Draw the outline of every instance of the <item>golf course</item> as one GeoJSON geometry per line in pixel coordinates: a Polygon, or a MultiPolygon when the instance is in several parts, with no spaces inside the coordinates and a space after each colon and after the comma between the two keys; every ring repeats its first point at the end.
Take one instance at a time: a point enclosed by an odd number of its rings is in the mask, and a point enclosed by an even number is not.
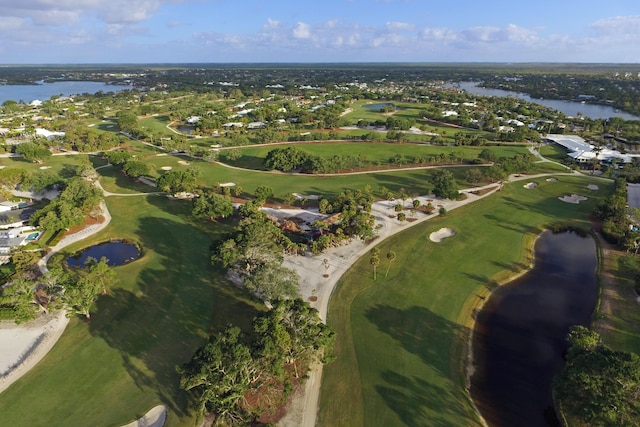
{"type": "MultiPolygon", "coordinates": [[[[505,184],[500,192],[399,233],[379,245],[382,262],[375,282],[367,255],[346,272],[332,295],[327,322],[338,334],[332,363],[325,367],[318,419],[319,425],[480,425],[465,389],[466,345],[474,311],[492,287],[527,268],[534,238],[547,224],[566,223],[590,229],[589,214],[598,201],[609,194],[609,181],[597,180],[600,191],[586,190],[594,178],[558,174],[556,183],[539,176],[534,188],[524,188],[521,181],[505,184]],[[429,240],[429,234],[444,227],[454,230],[456,235],[436,243],[429,240]],[[570,194],[588,194],[588,199],[578,204],[563,203],[558,198],[570,194]],[[398,255],[391,264],[385,256],[392,249],[398,255]]],[[[194,219],[191,202],[153,194],[157,189],[126,177],[97,157],[91,156],[105,191],[114,194],[105,199],[112,220],[103,231],[66,248],[57,260],[88,246],[111,239],[128,239],[140,243],[143,257],[129,264],[115,267],[119,283],[96,302],[89,321],[73,318],[61,339],[41,363],[0,395],[0,418],[8,425],[56,426],[77,425],[123,425],[142,416],[149,408],[162,403],[168,408],[166,426],[186,426],[195,424],[199,416],[190,410],[189,395],[180,389],[176,366],[185,363],[208,336],[233,323],[248,331],[254,316],[265,309],[261,302],[229,283],[222,272],[211,266],[209,248],[212,241],[235,225],[234,220],[212,222],[194,219]]],[[[273,189],[276,203],[290,192],[333,196],[347,188],[359,191],[367,186],[424,195],[431,191],[429,178],[434,169],[364,173],[347,177],[282,174],[260,171],[254,159],[266,156],[266,149],[247,150],[249,160],[235,169],[216,163],[158,153],[137,143],[132,148],[157,177],[171,169],[201,168],[203,186],[214,187],[223,182],[234,182],[249,194],[266,181],[273,189]]],[[[79,161],[79,156],[55,156],[47,162],[56,173],[79,161]]],[[[552,163],[535,163],[533,173],[561,173],[564,169],[552,163]]],[[[391,144],[357,144],[360,153],[372,148],[383,159],[391,144]]],[[[520,147],[494,147],[497,154],[507,158],[524,152],[520,147]]],[[[33,165],[19,159],[2,159],[2,165],[35,170],[33,165]]],[[[471,186],[464,178],[467,167],[449,168],[461,186],[471,186]]],[[[460,150],[477,156],[477,148],[460,150]]],[[[328,145],[313,148],[327,153],[328,145]]]]}

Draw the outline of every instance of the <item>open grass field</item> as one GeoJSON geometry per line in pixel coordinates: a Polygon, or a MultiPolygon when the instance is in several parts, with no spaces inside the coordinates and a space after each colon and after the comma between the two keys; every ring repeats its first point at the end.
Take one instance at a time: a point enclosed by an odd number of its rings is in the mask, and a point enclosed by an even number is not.
{"type": "Polygon", "coordinates": [[[138,124],[142,129],[147,129],[153,132],[162,134],[168,136],[175,134],[166,126],[169,124],[169,117],[165,115],[158,115],[145,118],[139,119],[138,124]]]}
{"type": "Polygon", "coordinates": [[[472,324],[471,312],[495,285],[520,271],[528,265],[533,238],[546,224],[561,221],[589,228],[588,216],[598,200],[610,194],[610,186],[598,180],[600,190],[593,194],[586,188],[590,178],[558,176],[559,182],[532,179],[539,184],[534,190],[525,189],[520,181],[507,185],[502,192],[396,235],[379,246],[381,262],[377,281],[373,280],[368,257],[363,257],[344,275],[333,294],[329,306],[328,323],[337,333],[336,360],[324,368],[318,421],[318,425],[381,426],[397,425],[469,426],[480,425],[464,389],[465,344],[472,324]],[[448,226],[458,234],[438,244],[428,241],[429,233],[448,226]],[[563,203],[557,197],[572,193],[589,195],[590,199],[579,205],[563,203]],[[386,278],[386,252],[393,249],[398,255],[386,278]]]}
{"type": "Polygon", "coordinates": [[[126,238],[141,242],[144,253],[144,257],[125,266],[117,267],[119,283],[108,295],[99,297],[90,322],[73,319],[62,337],[49,354],[38,366],[0,395],[0,419],[3,426],[118,426],[133,420],[155,405],[162,403],[169,407],[167,426],[195,425],[193,415],[185,411],[187,395],[179,390],[175,366],[188,361],[196,348],[203,344],[208,333],[224,328],[230,322],[249,329],[251,320],[257,312],[257,306],[212,268],[209,261],[209,246],[213,237],[226,227],[205,222],[192,222],[189,202],[172,201],[160,196],[112,197],[106,199],[113,219],[109,227],[89,240],[68,248],[69,253],[87,245],[110,238],[126,238]]]}
{"type": "Polygon", "coordinates": [[[600,312],[595,321],[595,329],[601,336],[605,344],[617,350],[640,353],[640,311],[638,307],[638,296],[634,289],[635,282],[634,273],[638,268],[638,256],[609,248],[604,250],[603,265],[603,290],[608,300],[600,306],[600,312]]]}
{"type": "Polygon", "coordinates": [[[542,145],[539,151],[542,156],[550,160],[562,163],[568,159],[567,150],[559,146],[555,145],[542,145]]]}

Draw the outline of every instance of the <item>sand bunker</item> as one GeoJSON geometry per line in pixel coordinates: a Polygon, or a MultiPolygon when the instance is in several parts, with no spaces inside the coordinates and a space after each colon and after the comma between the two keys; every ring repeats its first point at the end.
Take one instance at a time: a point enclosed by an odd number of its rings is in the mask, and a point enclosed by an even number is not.
{"type": "Polygon", "coordinates": [[[441,229],[437,231],[430,234],[429,237],[430,240],[437,243],[441,242],[445,239],[456,235],[455,231],[449,228],[441,228],[441,229]]]}
{"type": "Polygon", "coordinates": [[[599,186],[594,184],[590,184],[586,187],[590,190],[599,190],[599,186]]]}
{"type": "Polygon", "coordinates": [[[559,201],[560,200],[567,203],[577,204],[581,202],[582,201],[588,200],[588,198],[580,195],[573,194],[569,196],[567,196],[559,197],[559,201]]]}
{"type": "Polygon", "coordinates": [[[164,170],[167,171],[172,170],[172,166],[164,166],[160,168],[162,169],[160,170],[164,170]]]}
{"type": "Polygon", "coordinates": [[[545,180],[548,182],[556,182],[558,181],[557,178],[549,178],[545,180]]]}
{"type": "Polygon", "coordinates": [[[6,168],[5,164],[4,166],[3,164],[1,167],[0,165],[0,169],[2,169],[6,168]]]}
{"type": "Polygon", "coordinates": [[[42,170],[50,169],[52,167],[50,166],[42,166],[38,168],[42,170]]]}
{"type": "Polygon", "coordinates": [[[236,186],[236,183],[232,182],[225,182],[227,183],[222,183],[218,185],[221,187],[231,187],[236,186]]]}
{"type": "Polygon", "coordinates": [[[149,410],[143,417],[142,417],[135,421],[122,427],[162,427],[165,422],[167,414],[166,408],[162,405],[159,405],[149,410]]]}
{"type": "Polygon", "coordinates": [[[187,161],[181,160],[177,162],[180,164],[186,166],[187,166],[191,164],[187,161]]]}
{"type": "Polygon", "coordinates": [[[532,189],[538,186],[538,184],[534,182],[530,182],[522,186],[527,189],[532,189]]]}
{"type": "Polygon", "coordinates": [[[293,193],[294,197],[299,200],[300,199],[306,198],[308,200],[317,200],[321,197],[319,195],[315,195],[311,194],[307,195],[298,193],[293,193]]]}

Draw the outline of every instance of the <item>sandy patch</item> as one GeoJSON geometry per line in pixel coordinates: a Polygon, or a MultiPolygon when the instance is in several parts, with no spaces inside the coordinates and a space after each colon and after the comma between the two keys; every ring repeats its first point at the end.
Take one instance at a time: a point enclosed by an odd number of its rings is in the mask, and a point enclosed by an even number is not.
{"type": "Polygon", "coordinates": [[[590,190],[599,190],[599,186],[594,184],[590,184],[586,187],[590,190]]]}
{"type": "Polygon", "coordinates": [[[558,181],[557,178],[549,178],[545,180],[548,182],[556,182],[558,181]]]}
{"type": "Polygon", "coordinates": [[[52,167],[50,166],[42,166],[38,168],[42,170],[50,169],[52,167]]]}
{"type": "Polygon", "coordinates": [[[187,166],[191,164],[188,161],[180,160],[177,162],[182,165],[187,166]]]}
{"type": "Polygon", "coordinates": [[[3,164],[1,167],[0,165],[0,169],[2,169],[6,168],[5,164],[4,166],[3,164]]]}
{"type": "Polygon", "coordinates": [[[137,420],[123,426],[124,427],[162,427],[164,424],[166,419],[167,413],[165,406],[159,405],[149,410],[143,417],[142,417],[137,420]]]}
{"type": "Polygon", "coordinates": [[[430,240],[437,243],[441,242],[445,239],[456,235],[455,231],[449,228],[441,228],[441,229],[437,231],[430,234],[429,237],[430,240]]]}
{"type": "Polygon", "coordinates": [[[236,186],[236,183],[232,182],[225,182],[227,183],[222,183],[218,185],[221,187],[231,187],[236,186]]]}
{"type": "Polygon", "coordinates": [[[294,197],[299,200],[305,198],[308,200],[317,200],[321,197],[319,195],[315,195],[311,194],[307,195],[298,193],[293,193],[294,197]]]}
{"type": "Polygon", "coordinates": [[[532,189],[538,186],[538,184],[534,182],[530,182],[522,186],[527,189],[532,189]]]}
{"type": "Polygon", "coordinates": [[[581,202],[582,201],[588,200],[588,198],[580,195],[573,194],[569,196],[567,196],[559,197],[559,201],[560,200],[567,203],[577,204],[581,202]]]}
{"type": "Polygon", "coordinates": [[[63,311],[59,311],[17,326],[12,322],[1,322],[0,327],[0,392],[4,391],[10,385],[36,365],[46,355],[62,334],[69,320],[63,311]]]}
{"type": "Polygon", "coordinates": [[[169,154],[165,153],[160,153],[155,155],[158,157],[162,156],[166,156],[169,154]]]}
{"type": "Polygon", "coordinates": [[[172,170],[172,166],[164,166],[159,169],[167,171],[172,170]]]}

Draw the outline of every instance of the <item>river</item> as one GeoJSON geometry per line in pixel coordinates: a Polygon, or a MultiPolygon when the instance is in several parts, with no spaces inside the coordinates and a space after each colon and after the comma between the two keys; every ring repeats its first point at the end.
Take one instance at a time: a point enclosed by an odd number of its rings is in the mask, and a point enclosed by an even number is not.
{"type": "Polygon", "coordinates": [[[564,366],[563,354],[568,348],[565,338],[571,326],[578,324],[587,325],[595,308],[598,292],[596,273],[597,259],[595,241],[591,238],[582,238],[573,233],[554,234],[548,231],[541,234],[535,245],[536,258],[534,268],[518,279],[495,290],[478,316],[473,340],[474,362],[477,369],[471,379],[471,395],[483,416],[491,427],[516,426],[525,427],[560,426],[552,402],[552,379],[564,366]]]}
{"type": "Polygon", "coordinates": [[[561,112],[568,116],[577,117],[579,112],[585,117],[593,119],[606,119],[612,117],[619,117],[628,120],[640,120],[640,118],[631,114],[620,111],[610,106],[584,103],[572,101],[541,99],[532,98],[528,94],[505,90],[479,87],[477,82],[459,82],[445,87],[458,87],[472,94],[484,96],[509,97],[517,97],[526,101],[543,105],[561,112]]]}
{"type": "Polygon", "coordinates": [[[105,92],[116,92],[129,89],[133,89],[133,86],[107,84],[102,82],[84,81],[59,81],[59,82],[36,84],[37,85],[0,85],[0,105],[9,99],[18,102],[21,100],[28,104],[34,100],[39,100],[44,101],[58,95],[67,96],[87,93],[94,94],[100,91],[105,92]]]}

